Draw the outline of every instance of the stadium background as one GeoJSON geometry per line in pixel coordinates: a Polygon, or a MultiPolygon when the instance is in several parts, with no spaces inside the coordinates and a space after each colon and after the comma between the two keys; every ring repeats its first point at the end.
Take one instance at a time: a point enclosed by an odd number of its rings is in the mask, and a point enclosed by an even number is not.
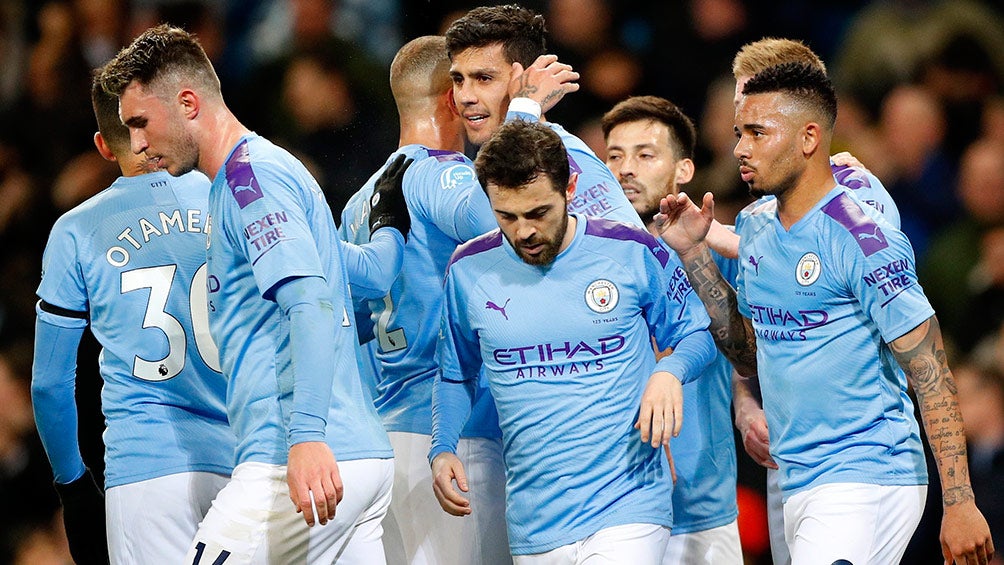
{"type": "MultiPolygon", "coordinates": [[[[582,91],[568,96],[547,116],[580,135],[604,158],[598,118],[617,101],[631,94],[655,94],[676,102],[697,124],[701,139],[692,191],[713,190],[725,221],[747,201],[733,156],[731,58],[743,44],[769,35],[803,40],[823,58],[841,97],[835,146],[852,152],[884,182],[900,207],[904,228],[916,247],[921,279],[947,334],[969,435],[974,489],[1000,546],[1004,541],[1004,331],[1004,6],[999,1],[955,0],[675,0],[528,0],[520,3],[546,15],[550,50],[582,72],[582,91]]],[[[335,212],[397,145],[397,120],[387,83],[388,64],[401,43],[418,35],[440,33],[456,16],[481,3],[452,0],[61,0],[0,0],[0,564],[69,563],[48,465],[34,429],[29,392],[35,297],[41,254],[50,227],[58,215],[106,187],[118,174],[117,166],[102,160],[90,143],[95,127],[88,96],[90,73],[147,26],[166,20],[196,33],[219,70],[226,99],[245,125],[291,149],[314,170],[335,212]]],[[[764,475],[739,448],[740,520],[748,563],[768,563],[762,502],[764,475]]],[[[96,343],[85,339],[80,356],[78,395],[82,413],[80,435],[85,457],[96,473],[102,469],[96,343]]],[[[928,510],[903,563],[940,563],[938,487],[933,483],[928,510]]]]}

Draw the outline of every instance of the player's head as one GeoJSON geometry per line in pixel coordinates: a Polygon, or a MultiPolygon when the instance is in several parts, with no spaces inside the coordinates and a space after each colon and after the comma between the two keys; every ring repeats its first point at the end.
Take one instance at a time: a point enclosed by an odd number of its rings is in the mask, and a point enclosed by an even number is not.
{"type": "Polygon", "coordinates": [[[826,66],[818,55],[802,42],[795,40],[780,38],[766,38],[744,45],[737,53],[733,60],[732,70],[736,83],[735,96],[734,101],[738,103],[745,83],[753,76],[770,67],[786,63],[802,63],[814,66],[826,74],[826,66]]]}
{"type": "Polygon", "coordinates": [[[447,50],[452,63],[450,71],[455,102],[463,118],[469,141],[477,146],[485,143],[503,121],[509,101],[508,86],[514,61],[528,68],[545,50],[545,28],[544,17],[517,5],[477,7],[451,24],[445,34],[447,50]]]}
{"type": "Polygon", "coordinates": [[[451,80],[449,72],[450,64],[446,49],[444,36],[422,36],[410,41],[399,49],[390,66],[390,85],[399,113],[403,120],[413,112],[428,112],[430,105],[434,105],[439,98],[444,96],[448,97],[451,86],[451,80]]]}
{"type": "Polygon", "coordinates": [[[767,194],[779,195],[794,187],[810,163],[823,164],[829,171],[829,150],[837,108],[836,96],[829,78],[817,67],[800,63],[784,63],[767,69],[751,78],[744,87],[743,96],[736,108],[735,131],[738,138],[734,153],[739,160],[740,171],[743,181],[748,183],[752,195],[757,197],[767,194]]]}
{"type": "Polygon", "coordinates": [[[94,135],[94,142],[99,152],[105,159],[118,162],[123,175],[130,176],[151,172],[156,168],[154,163],[143,153],[136,155],[130,150],[130,142],[129,131],[120,121],[118,109],[119,104],[118,98],[104,91],[99,80],[101,68],[95,71],[91,89],[91,101],[97,124],[98,130],[94,135]]]}
{"type": "Polygon", "coordinates": [[[621,101],[603,116],[601,123],[607,147],[607,165],[619,181],[628,199],[644,221],[648,222],[659,210],[659,201],[668,194],[677,194],[679,184],[690,182],[694,172],[693,158],[696,142],[696,131],[692,121],[672,102],[656,96],[637,96],[621,101]]]}
{"type": "Polygon", "coordinates": [[[574,192],[576,176],[571,174],[566,150],[559,136],[546,125],[517,120],[502,126],[482,148],[475,161],[475,168],[480,181],[488,196],[501,230],[518,255],[528,264],[545,265],[551,262],[570,240],[567,206],[568,200],[574,192]]]}
{"type": "Polygon", "coordinates": [[[164,24],[147,30],[121,51],[105,67],[100,79],[103,89],[119,98],[119,109],[122,122],[129,128],[132,150],[137,153],[145,151],[152,157],[160,159],[161,165],[173,175],[179,175],[194,169],[198,163],[199,149],[192,134],[187,128],[207,103],[222,102],[219,80],[206,54],[194,36],[181,29],[164,24]]]}

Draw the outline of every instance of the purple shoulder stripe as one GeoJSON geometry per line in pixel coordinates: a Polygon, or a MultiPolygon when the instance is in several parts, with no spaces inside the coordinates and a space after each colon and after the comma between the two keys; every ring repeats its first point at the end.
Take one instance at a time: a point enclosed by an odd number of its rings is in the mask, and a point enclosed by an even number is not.
{"type": "Polygon", "coordinates": [[[236,201],[241,209],[264,196],[261,188],[255,177],[250,161],[247,141],[245,138],[233,151],[225,166],[225,175],[227,183],[236,201]]]}
{"type": "Polygon", "coordinates": [[[579,166],[573,158],[570,152],[568,154],[568,159],[570,170],[570,174],[574,174],[576,173],[581,174],[583,169],[579,166]]]}
{"type": "Polygon", "coordinates": [[[427,149],[427,152],[430,157],[434,157],[440,162],[452,161],[465,162],[464,154],[453,151],[431,149],[427,149]]]}
{"type": "Polygon", "coordinates": [[[871,188],[871,182],[867,175],[862,169],[850,167],[845,165],[839,166],[831,164],[831,169],[834,176],[838,183],[853,190],[857,190],[861,188],[871,188]]]}
{"type": "Polygon", "coordinates": [[[670,258],[667,250],[648,232],[634,225],[602,218],[589,217],[586,222],[585,234],[598,237],[626,241],[634,241],[643,245],[650,250],[664,269],[670,258]]]}
{"type": "Polygon", "coordinates": [[[502,232],[498,229],[489,232],[468,241],[458,246],[452,255],[447,266],[447,272],[453,264],[463,258],[494,249],[502,245],[502,232]]]}
{"type": "Polygon", "coordinates": [[[842,191],[829,202],[822,207],[822,211],[848,230],[852,234],[866,256],[869,256],[888,247],[888,243],[886,237],[874,220],[864,213],[860,205],[842,191]]]}

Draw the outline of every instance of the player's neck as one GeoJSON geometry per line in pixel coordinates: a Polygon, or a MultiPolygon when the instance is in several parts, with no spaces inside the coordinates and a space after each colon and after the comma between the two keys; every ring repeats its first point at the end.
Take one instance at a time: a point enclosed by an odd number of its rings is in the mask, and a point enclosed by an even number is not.
{"type": "Polygon", "coordinates": [[[798,179],[793,187],[778,196],[778,217],[785,230],[789,229],[807,213],[828,193],[837,185],[827,161],[825,168],[816,163],[810,164],[798,179]]]}
{"type": "Polygon", "coordinates": [[[207,116],[207,121],[201,130],[202,139],[199,140],[199,170],[212,179],[223,165],[228,155],[243,136],[249,134],[250,130],[241,124],[233,114],[224,106],[207,116]]]}
{"type": "Polygon", "coordinates": [[[463,152],[464,147],[463,130],[455,126],[455,120],[450,120],[448,124],[431,116],[422,118],[416,119],[402,120],[401,134],[399,141],[399,147],[416,144],[435,149],[463,152]]]}

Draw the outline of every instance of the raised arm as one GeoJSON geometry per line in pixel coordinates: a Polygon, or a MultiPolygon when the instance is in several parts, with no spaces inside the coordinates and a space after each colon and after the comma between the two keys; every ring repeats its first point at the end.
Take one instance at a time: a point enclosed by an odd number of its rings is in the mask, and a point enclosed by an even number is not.
{"type": "Polygon", "coordinates": [[[947,563],[987,563],[994,551],[987,522],[976,506],[969,475],[964,424],[956,393],[957,388],[946,358],[941,330],[936,317],[932,316],[913,330],[891,342],[890,347],[916,394],[929,445],[936,461],[941,482],[944,513],[941,532],[942,550],[947,563]]]}
{"type": "Polygon", "coordinates": [[[710,192],[705,194],[702,207],[698,207],[683,193],[662,199],[660,203],[660,213],[656,215],[656,224],[663,240],[677,252],[692,286],[705,306],[711,319],[709,330],[716,344],[742,376],[748,377],[757,375],[755,334],[750,320],[739,313],[736,292],[722,275],[712,257],[706,238],[713,219],[713,198],[710,192]]]}

